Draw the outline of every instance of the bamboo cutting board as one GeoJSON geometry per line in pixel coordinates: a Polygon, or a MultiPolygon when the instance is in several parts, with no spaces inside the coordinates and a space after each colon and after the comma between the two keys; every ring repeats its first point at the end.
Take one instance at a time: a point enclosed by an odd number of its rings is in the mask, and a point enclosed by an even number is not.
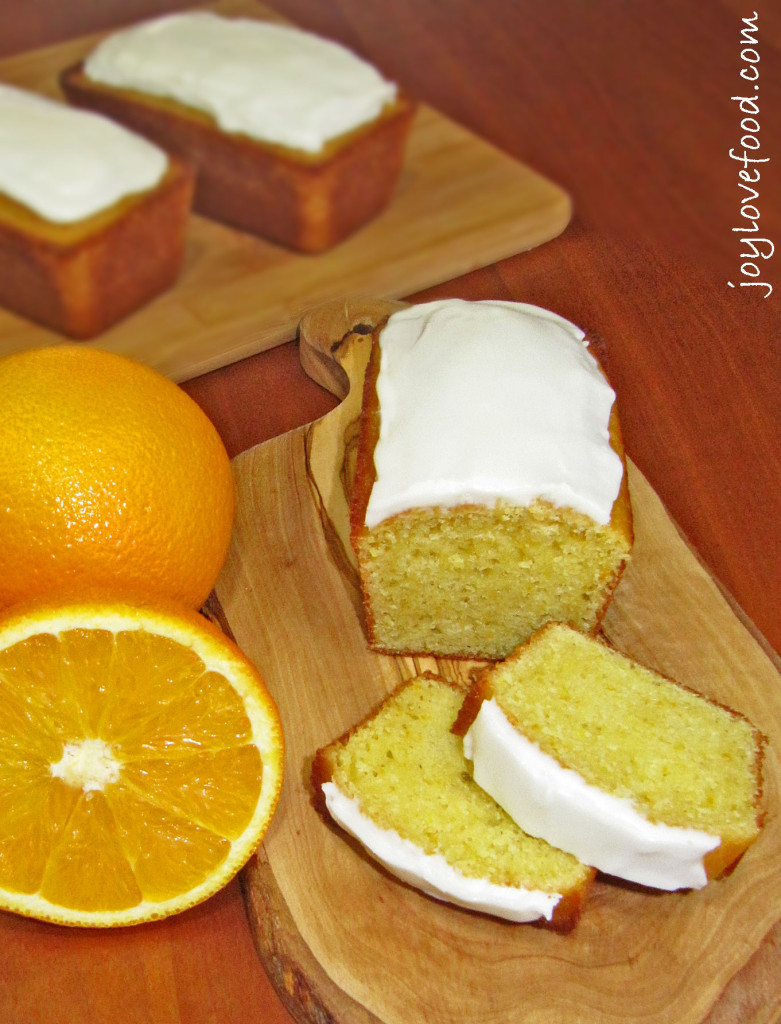
{"type": "MultiPolygon", "coordinates": [[[[331,251],[313,256],[293,253],[196,215],[192,216],[184,268],[175,287],[89,343],[139,359],[179,382],[293,339],[301,311],[351,292],[396,297],[408,295],[541,244],[562,232],[570,219],[570,199],[560,188],[432,109],[422,105],[413,125],[403,172],[391,205],[376,219],[331,251]]],[[[98,34],[0,61],[0,81],[62,98],[56,81],[60,71],[82,59],[102,36],[98,34]]],[[[62,341],[61,336],[0,309],[0,355],[62,341]]],[[[208,6],[225,14],[267,18],[278,16],[252,0],[221,0],[208,6]]]]}
{"type": "Polygon", "coordinates": [[[306,316],[301,327],[302,360],[308,372],[345,401],[322,420],[246,451],[234,461],[239,503],[234,543],[217,588],[218,614],[266,678],[281,708],[287,743],[286,776],[281,802],[262,849],[243,873],[243,887],[260,957],[297,1021],[348,1024],[508,1024],[522,1021],[537,1024],[670,1024],[771,1022],[781,1015],[779,956],[781,889],[778,752],[781,748],[781,677],[677,532],[647,481],[629,465],[636,531],[636,549],[605,623],[605,633],[620,650],[748,715],[768,736],[765,789],[768,814],[764,830],[731,877],[711,884],[702,892],[663,894],[598,881],[576,931],[565,937],[534,926],[507,924],[436,902],[394,880],[316,814],[311,804],[308,777],[312,753],[363,717],[398,681],[426,667],[465,682],[474,663],[395,658],[373,654],[365,645],[355,569],[346,541],[347,503],[363,374],[370,341],[352,326],[373,324],[394,306],[369,299],[329,305],[306,316]]]}

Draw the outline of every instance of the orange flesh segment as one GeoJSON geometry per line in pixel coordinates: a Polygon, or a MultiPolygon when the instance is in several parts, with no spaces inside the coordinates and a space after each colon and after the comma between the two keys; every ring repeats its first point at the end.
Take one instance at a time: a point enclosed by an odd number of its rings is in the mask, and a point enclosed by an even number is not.
{"type": "Polygon", "coordinates": [[[262,762],[240,694],[217,672],[206,672],[203,662],[183,645],[144,631],[72,630],[34,636],[0,653],[0,717],[5,727],[0,739],[0,885],[9,891],[39,894],[54,904],[80,910],[118,910],[170,897],[192,887],[216,869],[249,822],[261,790],[262,762]],[[109,763],[118,766],[118,778],[99,776],[83,787],[51,775],[67,748],[81,749],[85,740],[103,740],[109,763]]]}

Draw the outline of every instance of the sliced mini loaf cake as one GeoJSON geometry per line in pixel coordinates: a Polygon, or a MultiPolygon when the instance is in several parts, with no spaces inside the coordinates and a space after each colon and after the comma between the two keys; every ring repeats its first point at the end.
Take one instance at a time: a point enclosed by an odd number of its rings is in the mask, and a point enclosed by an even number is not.
{"type": "Polygon", "coordinates": [[[615,396],[578,328],[555,313],[528,304],[497,301],[470,302],[452,299],[412,306],[392,314],[376,331],[365,386],[355,478],[350,508],[351,540],[357,556],[370,646],[383,652],[500,659],[547,621],[563,621],[585,631],[596,630],[633,546],[632,518],[615,396]]]}

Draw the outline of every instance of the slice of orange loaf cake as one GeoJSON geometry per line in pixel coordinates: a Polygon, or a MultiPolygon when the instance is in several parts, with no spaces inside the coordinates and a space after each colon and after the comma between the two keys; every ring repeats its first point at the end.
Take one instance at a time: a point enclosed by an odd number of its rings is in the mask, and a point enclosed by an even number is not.
{"type": "Polygon", "coordinates": [[[366,851],[397,877],[438,899],[519,923],[538,920],[563,931],[575,925],[595,872],[568,855],[524,833],[494,801],[472,781],[459,739],[451,730],[464,697],[464,690],[429,673],[399,686],[371,715],[341,738],[318,751],[311,769],[316,805],[362,844],[366,851]]]}
{"type": "Polygon", "coordinates": [[[294,249],[316,252],[329,248],[375,216],[390,202],[402,166],[407,136],[416,105],[373,66],[339,44],[287,25],[250,18],[226,17],[208,10],[168,14],[110,34],[77,66],[64,70],[59,81],[71,102],[107,114],[197,166],[195,206],[199,212],[294,249]]]}
{"type": "Polygon", "coordinates": [[[473,778],[529,833],[540,836],[609,875],[661,889],[699,888],[732,868],[758,835],[761,824],[761,766],[763,738],[744,717],[643,667],[602,642],[559,624],[545,626],[504,662],[489,668],[470,690],[454,729],[464,737],[464,752],[473,765],[473,778]]]}
{"type": "Polygon", "coordinates": [[[392,653],[430,653],[448,656],[503,658],[545,621],[565,621],[582,630],[596,629],[632,546],[631,509],[614,394],[578,328],[556,314],[532,305],[499,301],[440,300],[395,311],[375,333],[364,393],[357,463],[350,510],[351,538],[358,560],[369,640],[373,648],[392,653]]]}

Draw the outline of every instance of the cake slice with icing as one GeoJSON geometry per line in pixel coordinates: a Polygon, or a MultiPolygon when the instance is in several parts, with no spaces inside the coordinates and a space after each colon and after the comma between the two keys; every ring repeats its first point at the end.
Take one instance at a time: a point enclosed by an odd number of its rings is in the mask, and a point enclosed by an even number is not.
{"type": "Polygon", "coordinates": [[[465,755],[472,764],[474,778],[522,828],[569,852],[601,871],[643,885],[666,890],[703,887],[710,880],[732,870],[759,833],[761,822],[761,766],[763,738],[744,717],[643,667],[605,644],[558,623],[544,627],[505,661],[492,667],[475,683],[463,705],[454,730],[463,737],[465,755]]]}
{"type": "Polygon", "coordinates": [[[401,880],[440,900],[515,922],[539,921],[559,930],[568,930],[576,923],[595,872],[570,855],[524,833],[498,805],[471,779],[460,741],[451,731],[464,696],[464,690],[429,673],[399,686],[370,716],[343,736],[317,752],[311,774],[317,807],[360,842],[368,854],[401,880]]]}

